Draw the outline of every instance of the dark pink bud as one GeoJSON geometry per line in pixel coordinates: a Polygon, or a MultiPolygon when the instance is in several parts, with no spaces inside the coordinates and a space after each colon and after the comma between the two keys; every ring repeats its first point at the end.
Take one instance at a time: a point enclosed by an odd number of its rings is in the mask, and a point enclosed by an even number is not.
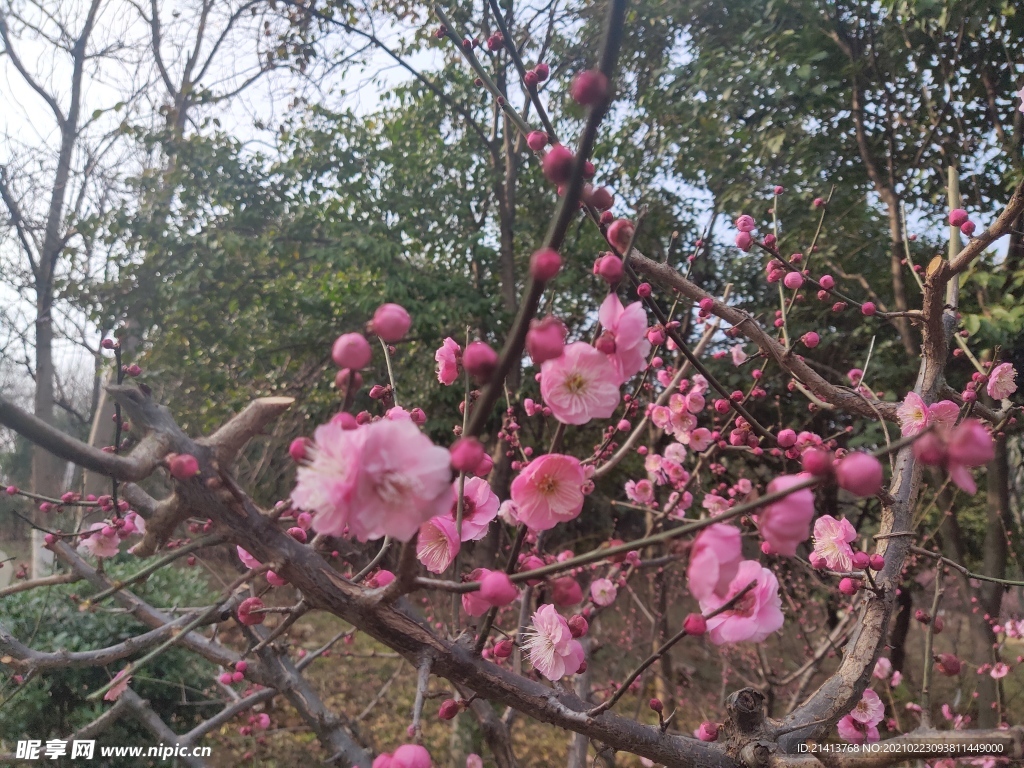
{"type": "Polygon", "coordinates": [[[777,443],[782,448],[788,448],[794,446],[797,440],[797,436],[794,430],[786,428],[786,429],[780,430],[777,436],[777,443]]]}
{"type": "Polygon", "coordinates": [[[605,253],[596,260],[593,267],[593,274],[601,277],[612,286],[621,280],[624,270],[622,261],[619,257],[611,253],[605,253]]]}
{"type": "Polygon", "coordinates": [[[550,72],[549,64],[543,63],[538,63],[533,69],[539,81],[542,82],[548,79],[550,72]]]}
{"type": "Polygon", "coordinates": [[[451,720],[459,713],[460,709],[459,703],[453,699],[447,699],[442,702],[438,714],[439,719],[446,721],[451,720]]]}
{"type": "Polygon", "coordinates": [[[631,221],[624,219],[617,219],[608,227],[606,235],[608,242],[620,252],[624,254],[630,243],[634,235],[635,227],[631,221]]]}
{"type": "Polygon", "coordinates": [[[335,385],[339,392],[347,395],[350,389],[354,392],[358,391],[361,387],[363,383],[363,376],[358,372],[348,368],[344,368],[339,370],[335,377],[335,385]]]}
{"type": "Polygon", "coordinates": [[[780,186],[781,185],[777,185],[773,188],[773,192],[776,196],[780,195],[784,193],[784,187],[780,186]]]}
{"type": "Polygon", "coordinates": [[[387,343],[394,343],[400,341],[407,333],[411,325],[411,319],[408,312],[398,304],[386,303],[378,307],[370,323],[371,331],[387,343]]]}
{"type": "Polygon", "coordinates": [[[605,211],[611,208],[614,203],[614,195],[604,186],[594,189],[590,195],[590,204],[599,211],[605,211]]]}
{"type": "Polygon", "coordinates": [[[869,565],[872,570],[876,571],[880,571],[884,568],[885,562],[884,556],[880,554],[872,554],[869,559],[869,565]]]}
{"type": "Polygon", "coordinates": [[[556,359],[562,355],[567,331],[561,321],[551,315],[540,321],[533,321],[526,337],[526,349],[535,365],[539,365],[549,360],[556,359]]]}
{"type": "Polygon", "coordinates": [[[845,595],[850,596],[855,595],[859,590],[861,586],[861,581],[846,577],[841,579],[838,586],[840,592],[845,595]]]}
{"type": "Polygon", "coordinates": [[[549,182],[558,185],[567,183],[570,177],[574,156],[570,150],[561,144],[556,144],[551,147],[545,155],[542,162],[542,170],[545,177],[549,182]]]}
{"type": "Polygon", "coordinates": [[[774,234],[770,233],[764,236],[763,240],[766,247],[771,248],[775,246],[776,242],[776,238],[774,234]]]}
{"type": "Polygon", "coordinates": [[[493,655],[498,658],[508,658],[513,653],[513,643],[509,640],[505,639],[495,643],[493,650],[493,655]]]}
{"type": "Polygon", "coordinates": [[[749,232],[740,231],[735,238],[735,244],[741,251],[748,252],[751,248],[753,243],[753,239],[749,232]]]}
{"type": "Polygon", "coordinates": [[[562,265],[562,261],[558,252],[550,248],[545,248],[535,252],[531,257],[530,266],[531,277],[536,281],[546,282],[554,278],[558,273],[562,265]]]}
{"type": "Polygon", "coordinates": [[[839,313],[843,311],[847,308],[847,304],[841,301],[833,304],[832,311],[835,313],[839,313]]]}
{"type": "Polygon", "coordinates": [[[707,721],[702,722],[697,731],[697,738],[702,741],[709,742],[717,741],[719,734],[719,729],[718,724],[707,721]]]}
{"type": "Polygon", "coordinates": [[[577,581],[571,576],[564,576],[554,580],[551,584],[551,598],[553,603],[559,607],[567,607],[576,605],[582,601],[583,597],[582,589],[577,581]]]}
{"type": "Polygon", "coordinates": [[[531,70],[524,73],[524,82],[528,88],[534,88],[539,83],[539,79],[535,71],[531,70]]]}
{"type": "Polygon", "coordinates": [[[502,571],[489,571],[480,580],[479,596],[493,607],[502,607],[510,604],[518,598],[518,590],[506,573],[502,571]]]}
{"type": "Polygon", "coordinates": [[[873,316],[876,312],[876,307],[874,303],[869,301],[864,303],[861,307],[861,311],[863,315],[868,316],[873,316]]]}
{"type": "Polygon", "coordinates": [[[248,668],[248,664],[245,660],[241,660],[236,662],[234,666],[235,671],[242,673],[244,675],[248,668]]]}
{"type": "Polygon", "coordinates": [[[265,606],[262,600],[257,597],[250,597],[241,602],[237,610],[237,616],[240,623],[249,626],[263,623],[265,619],[265,614],[254,611],[261,611],[265,606]]]}
{"type": "Polygon", "coordinates": [[[828,290],[832,289],[834,286],[834,278],[829,275],[823,275],[818,281],[822,288],[828,290]]]}
{"type": "Polygon", "coordinates": [[[167,465],[170,473],[175,479],[183,481],[193,478],[199,471],[199,464],[195,457],[189,454],[175,454],[167,456],[167,465]]]}
{"type": "Polygon", "coordinates": [[[303,528],[297,527],[292,527],[287,530],[287,532],[292,538],[301,543],[306,543],[307,539],[307,533],[303,528]]]}
{"type": "Polygon", "coordinates": [[[975,223],[969,220],[959,226],[961,233],[967,236],[971,236],[974,232],[976,228],[975,223]]]}
{"type": "Polygon", "coordinates": [[[485,453],[480,462],[474,470],[473,474],[478,477],[486,477],[491,471],[493,467],[493,460],[491,456],[485,453]]]}
{"type": "Polygon", "coordinates": [[[803,285],[804,279],[802,275],[798,272],[788,272],[783,279],[783,284],[788,288],[792,290],[798,289],[803,285]]]}
{"type": "Polygon", "coordinates": [[[136,364],[132,364],[126,368],[126,372],[129,376],[133,377],[137,377],[141,375],[142,369],[136,364]]]}
{"type": "Polygon", "coordinates": [[[883,468],[878,459],[866,453],[860,452],[855,452],[846,456],[836,465],[835,470],[837,481],[840,487],[857,496],[864,497],[876,495],[881,489],[883,477],[883,468]]]}
{"type": "Polygon", "coordinates": [[[809,556],[809,561],[812,567],[819,570],[823,569],[827,566],[827,562],[823,556],[815,552],[811,552],[809,556]]]}
{"type": "Polygon", "coordinates": [[[573,638],[578,638],[586,635],[589,629],[589,623],[582,615],[576,614],[571,617],[568,621],[570,632],[573,638]]]}
{"type": "Polygon", "coordinates": [[[584,106],[594,106],[604,102],[608,95],[609,85],[608,78],[598,70],[588,70],[578,74],[574,79],[570,88],[570,94],[575,101],[584,106]]]}
{"type": "Polygon", "coordinates": [[[476,341],[469,344],[463,354],[463,366],[478,383],[483,384],[490,380],[498,365],[498,355],[490,346],[481,341],[476,341]]]}
{"type": "Polygon", "coordinates": [[[863,570],[868,568],[870,563],[870,557],[867,553],[860,551],[854,553],[852,560],[853,567],[857,570],[863,570]]]}
{"type": "Polygon", "coordinates": [[[312,447],[312,441],[304,437],[300,437],[293,440],[290,444],[289,449],[289,453],[292,459],[297,463],[305,461],[307,457],[309,448],[312,447]]]}
{"type": "Polygon", "coordinates": [[[338,337],[332,348],[332,359],[339,368],[346,368],[357,370],[364,368],[369,364],[371,357],[371,348],[368,341],[360,334],[354,333],[348,333],[338,337]]]}
{"type": "Polygon", "coordinates": [[[450,450],[452,468],[460,472],[472,472],[479,464],[485,453],[484,446],[474,436],[458,439],[452,446],[450,450]]]}
{"type": "Polygon", "coordinates": [[[811,331],[803,335],[802,342],[809,348],[815,348],[820,342],[820,336],[815,332],[811,331]]]}
{"type": "Polygon", "coordinates": [[[531,131],[527,137],[527,143],[530,149],[536,152],[538,152],[548,145],[548,137],[545,131],[531,131]]]}
{"type": "Polygon", "coordinates": [[[833,469],[832,456],[830,452],[822,448],[816,447],[812,447],[805,450],[802,454],[802,466],[805,471],[816,476],[825,476],[830,475],[833,469]]]}
{"type": "Polygon", "coordinates": [[[962,663],[955,655],[948,653],[944,653],[935,655],[934,659],[937,665],[938,669],[942,674],[950,677],[954,677],[960,674],[962,667],[962,663]]]}
{"type": "Polygon", "coordinates": [[[755,230],[756,224],[754,220],[751,216],[745,214],[738,217],[735,222],[736,229],[742,232],[751,232],[755,230]]]}
{"type": "Polygon", "coordinates": [[[102,348],[109,350],[116,348],[116,343],[114,339],[108,338],[104,338],[101,343],[102,348]]]}
{"type": "Polygon", "coordinates": [[[654,711],[658,713],[662,713],[664,706],[661,700],[657,698],[651,698],[649,702],[649,708],[654,711]]]}
{"type": "Polygon", "coordinates": [[[950,226],[959,227],[968,220],[968,214],[966,210],[958,208],[953,210],[949,214],[948,219],[950,226]]]}
{"type": "Polygon", "coordinates": [[[818,208],[822,207],[825,203],[823,198],[818,197],[813,200],[813,207],[818,208]]]}
{"type": "Polygon", "coordinates": [[[701,614],[695,613],[689,613],[684,620],[683,626],[689,636],[701,636],[705,634],[707,630],[707,624],[706,620],[701,614]]]}
{"type": "Polygon", "coordinates": [[[931,622],[931,616],[925,611],[921,609],[917,609],[915,612],[915,620],[921,623],[926,625],[931,622]]]}
{"type": "Polygon", "coordinates": [[[604,331],[598,338],[595,343],[595,348],[599,351],[607,355],[611,355],[615,353],[616,349],[616,343],[614,334],[609,331],[604,331]]]}

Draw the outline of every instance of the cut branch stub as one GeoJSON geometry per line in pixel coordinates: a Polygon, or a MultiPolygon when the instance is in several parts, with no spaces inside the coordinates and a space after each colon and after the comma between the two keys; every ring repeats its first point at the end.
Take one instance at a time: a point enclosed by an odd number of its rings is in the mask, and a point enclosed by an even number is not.
{"type": "Polygon", "coordinates": [[[766,722],[764,711],[765,696],[759,691],[752,688],[745,688],[731,694],[726,701],[726,708],[728,716],[725,726],[727,737],[730,741],[736,739],[745,743],[764,734],[766,722]]]}

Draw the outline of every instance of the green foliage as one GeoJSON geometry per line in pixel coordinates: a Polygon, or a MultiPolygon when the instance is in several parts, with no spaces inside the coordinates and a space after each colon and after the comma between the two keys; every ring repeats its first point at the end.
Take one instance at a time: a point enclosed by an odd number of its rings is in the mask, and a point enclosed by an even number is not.
{"type": "MultiPolygon", "coordinates": [[[[79,602],[97,591],[81,582],[27,591],[5,597],[0,603],[0,625],[36,651],[88,651],[116,644],[149,630],[109,600],[92,610],[79,612],[79,602]]],[[[90,702],[85,698],[108,682],[130,660],[143,656],[143,652],[105,667],[88,667],[48,671],[20,686],[14,684],[9,668],[3,668],[4,703],[0,708],[0,738],[9,744],[24,739],[65,738],[100,715],[112,705],[108,701],[90,702]]],[[[177,732],[186,731],[221,706],[200,689],[214,679],[215,667],[191,653],[173,646],[133,676],[131,688],[150,703],[153,710],[177,732]]],[[[216,596],[195,569],[166,568],[153,574],[142,585],[136,585],[136,593],[155,607],[164,608],[205,605],[216,596]]],[[[128,716],[119,720],[98,739],[98,744],[139,746],[154,744],[153,735],[128,716]]],[[[139,568],[136,561],[121,557],[105,569],[112,579],[124,578],[139,568]]],[[[141,765],[136,759],[111,760],[110,767],[141,765]]]]}

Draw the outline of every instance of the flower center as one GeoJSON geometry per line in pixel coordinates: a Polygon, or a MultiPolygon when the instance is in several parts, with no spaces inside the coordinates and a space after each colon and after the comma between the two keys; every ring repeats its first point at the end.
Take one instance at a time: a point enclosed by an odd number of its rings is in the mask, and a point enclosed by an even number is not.
{"type": "Polygon", "coordinates": [[[384,503],[392,506],[402,503],[416,488],[418,484],[410,477],[394,471],[385,471],[378,477],[374,487],[376,494],[384,503]]]}
{"type": "Polygon", "coordinates": [[[573,372],[565,379],[565,387],[570,394],[575,395],[580,393],[586,389],[586,381],[582,375],[577,372],[573,372]]]}
{"type": "Polygon", "coordinates": [[[556,479],[550,475],[544,475],[536,481],[536,487],[539,493],[547,496],[554,493],[558,484],[556,479]]]}

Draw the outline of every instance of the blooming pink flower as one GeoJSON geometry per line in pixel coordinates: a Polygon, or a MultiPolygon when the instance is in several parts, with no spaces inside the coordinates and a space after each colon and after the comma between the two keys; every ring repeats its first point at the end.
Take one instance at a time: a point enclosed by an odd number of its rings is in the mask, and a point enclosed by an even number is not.
{"type": "Polygon", "coordinates": [[[118,554],[120,540],[115,529],[107,522],[95,522],[90,527],[91,533],[82,537],[78,547],[80,551],[84,551],[96,558],[111,558],[118,554]]]}
{"type": "Polygon", "coordinates": [[[987,383],[987,392],[989,396],[996,400],[1002,400],[1010,397],[1017,389],[1016,379],[1017,373],[1014,367],[1009,362],[1004,362],[993,368],[989,375],[989,379],[987,383]]]}
{"type": "Polygon", "coordinates": [[[543,363],[541,367],[541,395],[557,420],[565,424],[582,425],[594,418],[608,418],[613,414],[620,400],[619,385],[622,377],[608,357],[585,342],[575,342],[565,347],[562,357],[543,363]]]}
{"type": "Polygon", "coordinates": [[[438,364],[437,375],[439,382],[447,386],[451,385],[458,379],[458,363],[461,352],[461,347],[453,338],[447,337],[440,348],[435,352],[435,360],[438,364]]]}
{"type": "Polygon", "coordinates": [[[606,578],[600,578],[595,580],[591,584],[590,589],[592,600],[596,605],[604,607],[613,603],[617,595],[617,590],[612,581],[606,578]]]}
{"type": "Polygon", "coordinates": [[[877,725],[884,719],[884,705],[876,693],[868,688],[852,712],[840,720],[837,725],[840,737],[851,743],[861,744],[867,742],[875,742],[879,740],[877,725]]]}
{"type": "MultiPolygon", "coordinates": [[[[498,497],[494,493],[485,479],[475,477],[465,479],[461,537],[462,541],[479,540],[485,536],[492,521],[497,517],[500,504],[498,497]]],[[[452,502],[451,513],[452,520],[456,520],[457,508],[458,483],[457,479],[453,484],[453,490],[456,500],[452,502]]]]}
{"type": "Polygon", "coordinates": [[[993,678],[998,680],[1004,677],[1009,673],[1009,669],[1008,665],[1002,662],[994,664],[989,674],[993,678]]]}
{"type": "Polygon", "coordinates": [[[933,425],[939,429],[952,429],[954,426],[959,416],[959,407],[951,401],[947,400],[943,400],[932,404],[928,408],[928,423],[933,425]]]}
{"type": "Polygon", "coordinates": [[[692,450],[698,452],[702,452],[708,448],[713,443],[710,430],[700,427],[682,436],[692,450]]]}
{"type": "Polygon", "coordinates": [[[145,535],[146,531],[146,522],[144,518],[135,511],[129,511],[125,517],[126,523],[129,523],[133,527],[135,532],[141,535],[145,535]]]}
{"type": "Polygon", "coordinates": [[[113,679],[114,685],[104,694],[103,699],[106,701],[116,701],[127,689],[128,685],[132,678],[127,672],[127,668],[119,671],[113,679]]]}
{"type": "Polygon", "coordinates": [[[879,741],[880,736],[877,725],[868,725],[860,723],[848,715],[839,720],[837,727],[840,738],[850,743],[858,744],[862,744],[866,742],[873,743],[879,741]]]}
{"type": "MultiPolygon", "coordinates": [[[[814,501],[813,492],[808,488],[802,488],[770,504],[759,514],[758,525],[762,538],[769,544],[773,553],[789,556],[795,556],[797,545],[810,537],[810,523],[814,515],[814,501]]],[[[771,481],[767,487],[767,493],[772,493],[785,490],[805,480],[807,475],[783,475],[771,481]]]]}
{"type": "Polygon", "coordinates": [[[534,531],[548,530],[562,522],[567,522],[576,518],[582,509],[584,499],[583,486],[587,479],[584,470],[577,458],[559,454],[546,454],[530,463],[513,481],[511,487],[512,500],[516,504],[518,519],[534,531]]]}
{"type": "Polygon", "coordinates": [[[741,534],[738,528],[727,524],[717,523],[707,527],[695,538],[691,551],[687,574],[689,591],[700,601],[725,595],[737,573],[742,556],[741,547],[741,534]]]}
{"type": "Polygon", "coordinates": [[[584,654],[581,644],[573,638],[567,622],[551,604],[544,604],[532,616],[532,631],[527,634],[523,647],[527,651],[531,664],[547,679],[555,681],[567,674],[574,674],[584,662],[584,654]]]}
{"type": "Polygon", "coordinates": [[[647,505],[653,502],[654,498],[654,490],[651,482],[647,480],[633,481],[631,480],[626,482],[625,487],[626,496],[633,502],[642,505],[647,505]]]}
{"type": "Polygon", "coordinates": [[[312,462],[298,469],[298,481],[291,498],[298,507],[315,513],[314,529],[328,535],[342,535],[347,524],[350,533],[362,541],[388,536],[407,542],[427,519],[449,511],[452,496],[448,450],[434,445],[411,420],[380,420],[353,430],[343,430],[340,425],[331,423],[316,428],[312,462]]]}
{"type": "Polygon", "coordinates": [[[850,544],[857,539],[857,533],[850,522],[844,518],[839,520],[829,515],[823,515],[814,522],[814,554],[824,559],[825,565],[830,569],[840,571],[848,571],[852,569],[853,552],[850,544]]]}
{"type": "Polygon", "coordinates": [[[773,573],[755,561],[745,560],[740,563],[725,595],[712,594],[700,600],[701,612],[706,615],[716,610],[733,598],[752,581],[757,582],[731,608],[707,619],[709,638],[716,644],[747,642],[761,642],[783,626],[784,619],[781,609],[781,600],[778,581],[773,573]]]}
{"type": "Polygon", "coordinates": [[[447,516],[436,516],[421,525],[417,542],[417,558],[430,572],[438,574],[443,572],[452,564],[461,547],[454,520],[447,516]]]}
{"type": "Polygon", "coordinates": [[[637,301],[624,308],[616,293],[609,293],[599,309],[599,320],[602,326],[613,334],[615,343],[615,351],[610,357],[623,382],[640,371],[646,366],[646,357],[650,352],[651,344],[647,338],[647,318],[642,302],[637,301]]]}
{"type": "Polygon", "coordinates": [[[716,516],[723,513],[730,507],[727,499],[716,494],[710,493],[706,493],[702,501],[702,507],[707,510],[712,517],[716,516]]]}
{"type": "Polygon", "coordinates": [[[896,411],[901,427],[901,432],[903,436],[915,435],[923,431],[928,424],[928,408],[921,396],[911,390],[896,411]]]}
{"type": "Polygon", "coordinates": [[[738,344],[731,347],[730,352],[733,364],[738,367],[744,363],[748,358],[748,356],[745,352],[742,344],[738,344]]]}

